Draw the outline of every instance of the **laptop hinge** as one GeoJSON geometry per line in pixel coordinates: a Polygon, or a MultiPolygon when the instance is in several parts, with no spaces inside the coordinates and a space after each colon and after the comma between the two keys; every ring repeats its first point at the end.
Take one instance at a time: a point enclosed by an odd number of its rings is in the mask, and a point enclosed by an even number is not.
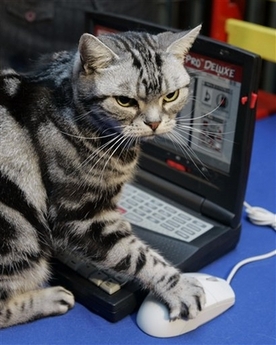
{"type": "Polygon", "coordinates": [[[147,188],[165,196],[166,197],[197,212],[201,212],[201,206],[204,200],[204,198],[193,193],[179,186],[174,185],[174,184],[148,172],[142,169],[138,169],[136,176],[136,180],[140,183],[147,188]]]}
{"type": "Polygon", "coordinates": [[[147,188],[165,196],[166,197],[182,205],[202,214],[203,215],[213,219],[225,225],[233,227],[235,222],[235,215],[229,211],[208,200],[185,189],[148,172],[142,169],[139,169],[136,175],[136,180],[147,188]]]}
{"type": "Polygon", "coordinates": [[[202,214],[218,221],[226,225],[228,225],[232,227],[234,226],[235,219],[235,215],[229,211],[222,207],[206,199],[205,199],[203,203],[202,202],[201,212],[202,214]]]}

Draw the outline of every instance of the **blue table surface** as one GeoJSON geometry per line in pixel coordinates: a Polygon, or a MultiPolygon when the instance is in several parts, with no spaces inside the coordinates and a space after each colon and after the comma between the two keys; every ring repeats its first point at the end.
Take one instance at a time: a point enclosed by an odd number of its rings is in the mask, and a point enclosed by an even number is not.
{"type": "MultiPolygon", "coordinates": [[[[235,305],[223,314],[194,331],[177,337],[164,339],[150,337],[142,332],[136,325],[136,314],[131,315],[117,323],[113,324],[92,313],[78,303],[71,311],[62,316],[50,317],[27,324],[0,330],[0,344],[38,345],[43,344],[55,345],[60,344],[146,344],[202,344],[218,345],[227,344],[235,345],[276,344],[276,309],[275,296],[276,260],[275,256],[269,259],[252,263],[241,268],[237,273],[231,283],[236,295],[235,305]]],[[[276,213],[276,115],[257,121],[251,167],[246,196],[246,201],[253,206],[260,206],[276,213]]],[[[241,238],[237,248],[206,267],[200,271],[220,277],[226,278],[234,265],[247,257],[258,255],[271,251],[276,247],[276,238],[275,233],[270,227],[260,227],[250,224],[244,212],[242,221],[243,225],[241,238]]]]}

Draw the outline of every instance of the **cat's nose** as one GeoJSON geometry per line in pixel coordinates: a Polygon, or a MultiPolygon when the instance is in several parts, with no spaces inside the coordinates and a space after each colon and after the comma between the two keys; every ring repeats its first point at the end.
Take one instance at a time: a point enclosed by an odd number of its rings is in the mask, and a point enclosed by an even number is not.
{"type": "Polygon", "coordinates": [[[145,122],[147,121],[143,122],[148,126],[154,131],[157,129],[161,122],[162,121],[152,122],[145,122]]]}

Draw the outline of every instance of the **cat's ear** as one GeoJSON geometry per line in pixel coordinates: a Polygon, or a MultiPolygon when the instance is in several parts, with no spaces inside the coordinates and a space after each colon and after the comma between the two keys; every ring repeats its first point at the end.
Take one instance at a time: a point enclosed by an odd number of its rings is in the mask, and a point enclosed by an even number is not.
{"type": "Polygon", "coordinates": [[[88,72],[92,70],[104,68],[108,67],[114,59],[119,59],[117,55],[108,47],[96,37],[90,34],[86,33],[81,36],[79,43],[79,51],[82,64],[85,71],[88,72]]]}
{"type": "Polygon", "coordinates": [[[174,34],[170,33],[170,37],[168,37],[168,33],[162,33],[158,35],[160,39],[164,42],[163,45],[166,44],[166,51],[174,55],[179,59],[183,60],[185,56],[188,52],[197,37],[198,36],[202,26],[198,24],[198,26],[188,32],[172,33],[174,34]]]}

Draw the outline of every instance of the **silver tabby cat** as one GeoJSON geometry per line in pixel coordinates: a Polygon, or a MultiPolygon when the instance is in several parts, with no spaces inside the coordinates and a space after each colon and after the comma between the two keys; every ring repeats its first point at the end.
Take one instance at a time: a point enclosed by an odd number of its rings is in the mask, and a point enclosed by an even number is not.
{"type": "Polygon", "coordinates": [[[133,32],[103,35],[98,38],[86,33],[81,37],[78,51],[57,53],[46,59],[28,75],[20,75],[11,70],[3,71],[0,76],[0,303],[0,327],[6,327],[48,316],[66,313],[74,304],[73,294],[61,287],[45,287],[50,274],[49,259],[54,253],[64,250],[77,251],[91,263],[137,278],[143,287],[151,290],[168,306],[171,319],[183,317],[195,317],[205,302],[203,289],[196,280],[185,278],[161,256],[140,240],[132,233],[130,224],[123,219],[116,206],[123,185],[132,179],[139,155],[139,144],[142,139],[152,137],[172,131],[176,122],[176,115],[186,103],[190,79],[183,65],[184,58],[199,33],[200,26],[188,32],[153,35],[133,32]]]}

